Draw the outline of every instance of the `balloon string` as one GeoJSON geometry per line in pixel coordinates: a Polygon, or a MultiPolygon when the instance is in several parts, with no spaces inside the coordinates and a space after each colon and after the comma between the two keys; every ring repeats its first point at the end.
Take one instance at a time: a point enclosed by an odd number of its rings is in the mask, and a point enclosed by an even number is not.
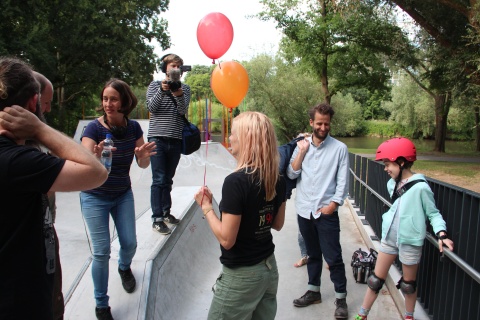
{"type": "MultiPolygon", "coordinates": [[[[205,159],[206,161],[208,158],[208,149],[210,137],[209,126],[209,115],[210,117],[208,110],[208,102],[205,105],[205,130],[206,148],[205,159]]],[[[204,181],[203,185],[206,186],[206,176],[207,166],[207,162],[205,161],[204,176],[204,181]]],[[[206,101],[209,101],[208,98],[206,101]]]]}
{"type": "MultiPolygon", "coordinates": [[[[209,140],[210,134],[208,128],[208,123],[209,125],[208,118],[208,107],[206,104],[206,125],[205,132],[206,144],[205,159],[204,174],[203,185],[205,188],[206,184],[206,178],[207,166],[208,152],[209,140]]],[[[203,192],[201,202],[201,204],[203,204],[203,200],[205,196],[205,192],[203,192]]]]}

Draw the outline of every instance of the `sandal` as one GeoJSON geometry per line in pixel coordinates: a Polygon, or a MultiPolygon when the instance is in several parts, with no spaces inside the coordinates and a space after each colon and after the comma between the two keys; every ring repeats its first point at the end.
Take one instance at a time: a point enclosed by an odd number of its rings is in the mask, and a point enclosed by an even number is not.
{"type": "Polygon", "coordinates": [[[307,264],[308,260],[308,258],[309,257],[305,256],[303,257],[299,260],[299,261],[294,264],[294,268],[295,267],[297,268],[302,266],[306,264],[307,264]]]}

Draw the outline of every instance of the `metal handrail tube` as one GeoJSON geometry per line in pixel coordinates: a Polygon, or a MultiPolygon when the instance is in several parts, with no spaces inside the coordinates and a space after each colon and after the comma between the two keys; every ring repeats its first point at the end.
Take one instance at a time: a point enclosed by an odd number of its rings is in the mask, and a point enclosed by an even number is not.
{"type": "MultiPolygon", "coordinates": [[[[480,273],[473,268],[457,255],[448,249],[443,251],[445,255],[454,263],[464,271],[478,283],[480,284],[480,273]]],[[[350,172],[354,178],[366,188],[374,195],[386,205],[391,207],[391,203],[385,199],[376,192],[363,181],[350,169],[350,172]]],[[[438,249],[438,242],[436,238],[429,233],[427,233],[426,238],[438,249]]]]}
{"type": "MultiPolygon", "coordinates": [[[[464,271],[478,283],[480,284],[480,272],[477,271],[469,265],[462,259],[457,255],[448,249],[444,249],[443,252],[445,256],[446,256],[464,271]]],[[[431,243],[437,248],[439,248],[438,242],[436,238],[429,233],[427,233],[426,237],[430,243],[431,243]]]]}
{"type": "Polygon", "coordinates": [[[357,181],[358,181],[374,195],[386,205],[390,207],[391,207],[391,204],[379,194],[370,187],[356,175],[355,174],[352,170],[353,169],[349,169],[351,173],[357,181]]]}

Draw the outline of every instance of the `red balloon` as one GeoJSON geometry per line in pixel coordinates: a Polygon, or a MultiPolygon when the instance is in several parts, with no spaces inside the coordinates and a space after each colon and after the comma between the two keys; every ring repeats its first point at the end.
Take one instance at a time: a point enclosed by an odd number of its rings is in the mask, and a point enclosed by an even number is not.
{"type": "Polygon", "coordinates": [[[229,48],[233,40],[233,27],[229,19],[224,14],[217,12],[208,14],[203,18],[200,21],[197,28],[197,40],[201,49],[206,55],[208,57],[212,59],[217,59],[224,55],[229,48]]]}

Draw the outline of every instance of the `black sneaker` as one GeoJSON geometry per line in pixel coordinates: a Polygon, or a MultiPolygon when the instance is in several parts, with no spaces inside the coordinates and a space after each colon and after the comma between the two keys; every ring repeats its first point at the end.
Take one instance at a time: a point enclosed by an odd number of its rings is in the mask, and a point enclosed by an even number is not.
{"type": "Polygon", "coordinates": [[[176,225],[180,223],[180,220],[176,218],[172,215],[171,214],[167,214],[164,219],[165,219],[166,222],[171,224],[176,225]]]}
{"type": "Polygon", "coordinates": [[[166,235],[171,233],[171,231],[168,227],[163,221],[158,221],[160,222],[154,222],[152,226],[153,229],[161,234],[162,234],[166,235]]]}
{"type": "Polygon", "coordinates": [[[130,268],[127,270],[121,270],[119,267],[118,271],[120,275],[123,287],[127,293],[132,293],[134,290],[136,285],[136,281],[130,268]]]}
{"type": "Polygon", "coordinates": [[[111,313],[111,309],[110,307],[102,308],[97,308],[96,306],[95,310],[96,318],[99,320],[113,320],[112,314],[111,313]]]}
{"type": "Polygon", "coordinates": [[[317,304],[322,302],[321,297],[321,293],[308,290],[302,297],[293,301],[294,306],[299,307],[304,307],[308,306],[312,304],[317,304]]]}
{"type": "Polygon", "coordinates": [[[336,307],[335,314],[334,312],[334,317],[337,319],[347,319],[348,317],[348,308],[345,297],[342,299],[336,299],[335,303],[336,307]]]}

